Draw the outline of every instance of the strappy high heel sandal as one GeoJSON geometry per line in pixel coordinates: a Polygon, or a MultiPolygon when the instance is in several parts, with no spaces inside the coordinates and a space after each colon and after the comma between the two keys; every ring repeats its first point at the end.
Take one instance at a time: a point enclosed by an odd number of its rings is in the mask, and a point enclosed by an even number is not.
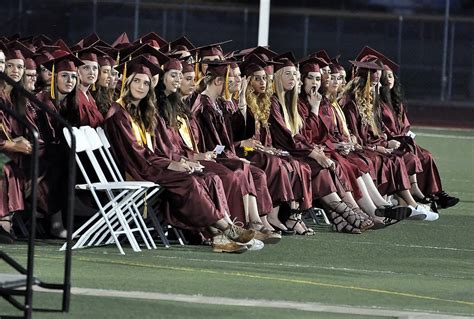
{"type": "Polygon", "coordinates": [[[301,214],[297,213],[290,216],[285,223],[285,225],[289,230],[293,230],[299,235],[311,236],[315,235],[315,233],[313,229],[309,228],[306,226],[301,218],[301,214]],[[292,222],[293,224],[292,226],[288,225],[288,221],[292,222]],[[297,227],[299,226],[302,230],[298,231],[297,227]]]}

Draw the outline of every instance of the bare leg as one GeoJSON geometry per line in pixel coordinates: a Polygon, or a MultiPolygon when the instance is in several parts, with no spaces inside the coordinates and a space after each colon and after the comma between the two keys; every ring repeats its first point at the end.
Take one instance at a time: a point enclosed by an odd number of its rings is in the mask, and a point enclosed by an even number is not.
{"type": "Polygon", "coordinates": [[[358,179],[357,177],[357,182],[360,190],[362,194],[362,196],[357,202],[358,205],[368,214],[374,218],[375,214],[376,207],[369,194],[363,179],[359,177],[358,179]]]}
{"type": "Polygon", "coordinates": [[[408,190],[402,190],[404,191],[399,191],[398,194],[408,205],[415,207],[418,205],[414,199],[411,194],[408,190]]]}
{"type": "Polygon", "coordinates": [[[261,219],[264,226],[268,229],[272,231],[276,231],[275,230],[270,224],[267,219],[267,216],[262,216],[261,219]]]}
{"type": "Polygon", "coordinates": [[[366,174],[362,175],[362,178],[367,189],[367,191],[376,207],[388,206],[390,204],[382,197],[374,183],[371,177],[367,172],[366,174]]]}
{"type": "Polygon", "coordinates": [[[0,218],[0,227],[2,227],[6,232],[10,233],[11,229],[11,223],[12,215],[8,215],[0,218]]]}
{"type": "Polygon", "coordinates": [[[419,188],[418,186],[416,174],[409,176],[411,184],[411,193],[413,196],[414,197],[419,199],[423,199],[425,196],[419,188]]]}
{"type": "Polygon", "coordinates": [[[50,228],[51,234],[57,237],[62,238],[66,238],[67,232],[64,228],[61,211],[58,211],[58,212],[50,216],[50,228]]]}
{"type": "Polygon", "coordinates": [[[267,215],[267,219],[270,224],[283,230],[287,230],[286,226],[278,219],[279,206],[275,207],[274,207],[271,213],[267,215]]]}
{"type": "Polygon", "coordinates": [[[260,217],[259,215],[256,197],[254,196],[249,196],[249,202],[247,222],[255,222],[260,223],[262,222],[260,217]]]}
{"type": "Polygon", "coordinates": [[[246,223],[249,219],[249,215],[250,195],[248,194],[246,195],[244,195],[243,198],[244,209],[245,219],[246,223]]]}
{"type": "Polygon", "coordinates": [[[290,208],[293,210],[297,210],[299,207],[299,203],[295,201],[291,201],[290,204],[290,208]]]}

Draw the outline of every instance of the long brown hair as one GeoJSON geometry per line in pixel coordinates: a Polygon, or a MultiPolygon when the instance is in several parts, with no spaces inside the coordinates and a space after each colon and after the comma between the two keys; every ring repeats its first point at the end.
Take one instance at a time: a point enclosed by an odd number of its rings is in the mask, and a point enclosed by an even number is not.
{"type": "Polygon", "coordinates": [[[124,91],[120,99],[124,102],[125,108],[131,116],[133,120],[139,123],[143,123],[145,130],[150,133],[153,134],[157,124],[157,112],[155,104],[155,94],[153,89],[151,85],[152,79],[148,77],[150,81],[150,87],[146,97],[139,101],[138,106],[132,103],[133,97],[130,88],[130,86],[135,77],[137,73],[134,73],[126,79],[124,91]]]}

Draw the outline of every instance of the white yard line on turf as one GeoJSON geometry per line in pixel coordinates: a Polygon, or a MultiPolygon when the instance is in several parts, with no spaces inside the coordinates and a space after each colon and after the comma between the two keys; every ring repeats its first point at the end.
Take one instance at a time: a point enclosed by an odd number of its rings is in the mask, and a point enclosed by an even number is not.
{"type": "Polygon", "coordinates": [[[451,139],[461,139],[470,140],[474,140],[474,136],[456,135],[439,134],[429,133],[417,133],[416,132],[417,136],[430,137],[444,138],[451,139]]]}
{"type": "MultiPolygon", "coordinates": [[[[382,316],[402,318],[431,319],[443,319],[452,318],[460,319],[473,317],[457,316],[445,314],[423,312],[411,311],[399,311],[383,309],[328,305],[317,303],[303,302],[280,300],[256,300],[216,297],[208,297],[200,295],[169,294],[153,292],[128,291],[101,289],[83,288],[73,287],[70,292],[75,295],[103,297],[126,298],[148,300],[154,300],[214,305],[229,306],[260,307],[265,308],[290,309],[313,312],[324,312],[355,315],[376,316],[382,316]]],[[[34,287],[36,291],[53,292],[49,290],[34,287]]]]}

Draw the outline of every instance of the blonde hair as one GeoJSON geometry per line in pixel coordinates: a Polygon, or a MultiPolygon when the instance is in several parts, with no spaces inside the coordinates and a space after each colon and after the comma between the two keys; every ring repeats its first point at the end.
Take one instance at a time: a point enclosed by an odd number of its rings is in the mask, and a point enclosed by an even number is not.
{"type": "MultiPolygon", "coordinates": [[[[374,106],[375,102],[375,93],[373,89],[371,89],[370,82],[370,72],[368,72],[366,77],[360,75],[356,77],[350,82],[352,88],[353,87],[356,106],[361,117],[362,125],[369,125],[376,136],[380,136],[380,130],[376,122],[374,106]]],[[[349,82],[348,85],[349,88],[349,82]]]]}
{"type": "Polygon", "coordinates": [[[257,129],[261,127],[268,127],[268,121],[270,113],[271,99],[272,94],[273,96],[273,84],[271,80],[267,80],[266,89],[264,93],[257,94],[251,86],[251,85],[248,86],[245,93],[247,103],[254,116],[257,129]]]}
{"type": "Polygon", "coordinates": [[[274,73],[274,79],[275,93],[277,97],[279,102],[282,106],[285,123],[287,128],[291,131],[292,135],[297,134],[303,126],[303,122],[300,115],[298,111],[298,107],[297,100],[298,102],[297,86],[297,82],[291,92],[286,92],[283,87],[282,78],[283,73],[285,68],[283,68],[274,73]],[[290,93],[290,105],[287,106],[286,99],[287,93],[290,93]]]}

